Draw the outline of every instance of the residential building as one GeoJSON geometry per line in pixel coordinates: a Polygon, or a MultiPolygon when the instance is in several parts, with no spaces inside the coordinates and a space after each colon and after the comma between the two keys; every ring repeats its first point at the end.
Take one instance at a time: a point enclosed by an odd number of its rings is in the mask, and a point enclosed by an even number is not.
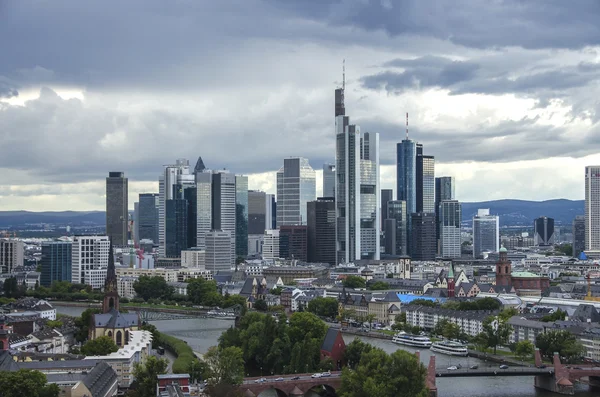
{"type": "Polygon", "coordinates": [[[298,157],[284,159],[284,165],[277,173],[277,200],[278,204],[277,221],[277,226],[288,225],[306,225],[307,221],[306,210],[306,206],[309,201],[315,200],[316,196],[316,179],[315,172],[306,158],[298,157]]]}
{"type": "Polygon", "coordinates": [[[498,252],[500,247],[499,246],[500,235],[499,234],[499,218],[495,215],[490,215],[489,209],[479,209],[477,215],[473,217],[473,257],[478,258],[482,257],[484,252],[498,252]]]}
{"type": "Polygon", "coordinates": [[[279,230],[269,229],[271,230],[265,230],[263,243],[262,250],[262,255],[263,259],[267,259],[272,260],[280,258],[279,247],[279,230]]]}
{"type": "Polygon", "coordinates": [[[108,236],[74,236],[72,246],[72,256],[71,267],[72,271],[71,278],[72,283],[88,284],[95,289],[100,289],[104,284],[110,255],[115,255],[110,250],[110,242],[108,236]]]}
{"type": "Polygon", "coordinates": [[[381,230],[384,230],[384,222],[387,218],[388,214],[388,202],[394,200],[393,195],[393,190],[391,189],[381,189],[381,213],[380,217],[381,223],[381,230]]]}
{"type": "Polygon", "coordinates": [[[280,278],[284,284],[288,284],[297,279],[310,279],[329,278],[329,269],[321,266],[273,266],[266,268],[264,268],[262,272],[264,278],[272,280],[276,280],[280,278]]]}
{"type": "Polygon", "coordinates": [[[128,243],[128,224],[129,220],[128,207],[128,181],[123,172],[109,172],[109,176],[106,179],[106,233],[116,246],[126,247],[128,243]]]}
{"type": "Polygon", "coordinates": [[[408,242],[407,238],[408,218],[410,216],[407,212],[407,206],[406,201],[400,200],[387,201],[387,208],[386,221],[388,226],[385,230],[386,236],[386,253],[390,255],[408,255],[408,242]],[[393,222],[388,221],[393,220],[393,222]]]}
{"type": "Polygon", "coordinates": [[[308,225],[307,236],[307,250],[308,262],[317,263],[327,263],[331,265],[336,265],[336,226],[335,201],[333,198],[323,197],[307,203],[307,221],[308,225]]]}
{"type": "Polygon", "coordinates": [[[439,208],[437,212],[439,221],[438,229],[440,230],[439,248],[439,252],[442,257],[449,258],[461,258],[461,246],[462,242],[461,235],[461,222],[462,218],[461,203],[456,200],[442,200],[439,204],[439,208]]]}
{"type": "Polygon", "coordinates": [[[437,243],[435,237],[435,212],[420,212],[411,214],[411,245],[410,254],[413,261],[428,261],[435,260],[437,251],[437,243]]]}
{"type": "Polygon", "coordinates": [[[12,273],[15,268],[23,266],[24,262],[24,242],[19,240],[9,239],[0,239],[0,273],[12,273]]]}
{"type": "Polygon", "coordinates": [[[158,244],[159,201],[159,195],[156,193],[141,193],[139,195],[137,225],[138,234],[136,238],[138,242],[142,240],[151,240],[154,244],[158,244]]]}
{"type": "Polygon", "coordinates": [[[328,197],[335,198],[335,187],[336,183],[335,170],[335,164],[331,163],[327,163],[323,165],[323,189],[322,193],[323,197],[328,197]]]}
{"type": "Polygon", "coordinates": [[[586,224],[585,220],[585,216],[580,215],[575,217],[573,221],[572,228],[573,239],[572,243],[573,249],[573,257],[579,257],[580,253],[585,251],[585,237],[586,235],[585,230],[586,224]]]}
{"type": "Polygon", "coordinates": [[[586,254],[588,251],[599,252],[600,250],[600,166],[587,166],[585,169],[585,224],[586,242],[585,246],[586,254]]]}
{"type": "Polygon", "coordinates": [[[248,235],[263,235],[266,229],[272,229],[271,224],[267,228],[266,219],[266,211],[267,205],[265,192],[253,190],[248,190],[248,235]]]}
{"type": "Polygon", "coordinates": [[[236,224],[235,231],[235,253],[237,257],[247,258],[248,254],[248,237],[249,207],[248,177],[241,175],[235,175],[236,205],[235,220],[236,224]]]}
{"type": "Polygon", "coordinates": [[[435,177],[435,201],[436,223],[436,237],[439,241],[441,232],[440,230],[439,207],[441,201],[446,200],[455,200],[455,181],[454,177],[448,176],[441,177],[435,177]]]}
{"type": "Polygon", "coordinates": [[[231,243],[231,233],[220,230],[213,230],[205,234],[206,247],[205,256],[205,269],[212,271],[214,275],[219,271],[229,271],[234,264],[231,259],[233,247],[231,243]]]}
{"type": "Polygon", "coordinates": [[[486,310],[462,311],[432,307],[427,307],[415,305],[408,305],[405,309],[407,323],[413,326],[418,326],[427,330],[433,330],[439,321],[445,320],[458,325],[461,331],[471,336],[476,336],[483,331],[483,323],[487,317],[494,314],[486,310]]]}
{"type": "Polygon", "coordinates": [[[307,226],[299,225],[281,225],[279,228],[279,257],[286,259],[294,259],[305,262],[307,259],[307,226]]]}
{"type": "Polygon", "coordinates": [[[41,258],[40,262],[41,266],[41,270],[40,285],[47,287],[51,286],[54,281],[66,281],[71,282],[72,272],[71,264],[72,262],[72,242],[68,241],[50,241],[48,242],[43,242],[41,248],[41,258]]]}
{"type": "Polygon", "coordinates": [[[534,242],[536,246],[548,246],[553,245],[555,240],[554,235],[554,219],[545,216],[534,219],[534,242]]]}

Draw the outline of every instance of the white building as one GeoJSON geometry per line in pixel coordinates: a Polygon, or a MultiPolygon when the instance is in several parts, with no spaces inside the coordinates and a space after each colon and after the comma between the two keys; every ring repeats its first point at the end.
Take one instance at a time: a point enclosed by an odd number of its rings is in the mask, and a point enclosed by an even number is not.
{"type": "Polygon", "coordinates": [[[307,158],[295,157],[284,159],[284,166],[277,173],[277,226],[288,225],[307,225],[307,202],[316,200],[316,177],[314,169],[310,165],[307,158]]]}
{"type": "Polygon", "coordinates": [[[205,258],[206,250],[181,250],[181,266],[188,268],[205,268],[205,258]]]}
{"type": "Polygon", "coordinates": [[[444,200],[440,202],[438,210],[439,211],[440,247],[440,253],[442,257],[449,258],[460,258],[461,256],[461,217],[461,204],[456,200],[444,200]]]}
{"type": "Polygon", "coordinates": [[[265,230],[263,246],[263,253],[262,257],[265,259],[274,260],[279,258],[279,230],[265,230]]]}
{"type": "Polygon", "coordinates": [[[24,242],[19,240],[9,239],[0,239],[0,273],[12,273],[15,268],[23,266],[24,262],[24,242]]]}
{"type": "Polygon", "coordinates": [[[124,267],[117,267],[116,272],[117,276],[122,277],[132,277],[137,278],[141,276],[149,276],[151,277],[156,276],[160,277],[164,279],[168,282],[172,282],[177,281],[177,270],[171,269],[158,268],[154,269],[140,269],[124,267]]]}
{"type": "Polygon", "coordinates": [[[500,248],[499,217],[495,215],[490,215],[489,209],[479,209],[477,215],[473,217],[473,257],[478,258],[482,256],[484,252],[498,252],[500,248]]]}
{"type": "Polygon", "coordinates": [[[206,244],[205,263],[205,268],[215,274],[220,270],[223,271],[230,271],[232,267],[231,255],[232,257],[232,249],[234,252],[235,245],[232,246],[231,241],[231,233],[227,231],[217,230],[213,230],[205,235],[206,244]]]}
{"type": "Polygon", "coordinates": [[[136,293],[134,289],[134,284],[138,279],[138,277],[132,276],[120,276],[117,283],[118,287],[118,293],[120,297],[131,299],[136,297],[136,293]]]}
{"type": "Polygon", "coordinates": [[[212,272],[203,268],[183,268],[177,270],[177,282],[183,282],[189,279],[193,279],[202,278],[208,281],[213,280],[213,276],[212,272]]]}
{"type": "Polygon", "coordinates": [[[110,242],[108,236],[75,236],[73,240],[72,251],[72,274],[71,279],[72,283],[79,283],[89,285],[96,289],[103,287],[106,276],[106,271],[108,264],[109,255],[113,255],[113,253],[109,253],[110,247],[110,242]]]}
{"type": "Polygon", "coordinates": [[[266,227],[265,230],[274,228],[274,223],[276,223],[276,212],[274,207],[276,200],[274,194],[265,194],[265,223],[266,227]]]}
{"type": "Polygon", "coordinates": [[[335,164],[327,163],[323,165],[323,190],[322,197],[330,197],[335,198],[335,187],[336,183],[335,168],[335,164]]]}
{"type": "Polygon", "coordinates": [[[595,251],[600,253],[600,166],[587,166],[585,169],[585,251],[595,251]]]}
{"type": "Polygon", "coordinates": [[[264,240],[264,234],[251,234],[253,235],[248,235],[248,255],[252,256],[253,255],[262,255],[262,248],[264,240]]]}

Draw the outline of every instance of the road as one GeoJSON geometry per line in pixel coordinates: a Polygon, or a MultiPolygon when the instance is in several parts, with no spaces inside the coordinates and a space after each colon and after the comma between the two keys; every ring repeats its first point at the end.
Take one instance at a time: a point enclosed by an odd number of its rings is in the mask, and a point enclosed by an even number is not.
{"type": "MultiPolygon", "coordinates": [[[[243,384],[266,383],[264,384],[276,384],[282,382],[287,382],[299,380],[312,380],[312,374],[290,375],[274,376],[268,376],[262,377],[266,380],[263,382],[256,382],[261,378],[257,379],[248,379],[243,381],[243,384]],[[280,380],[275,380],[279,378],[283,378],[280,380]],[[296,377],[299,379],[292,379],[296,377]]],[[[341,377],[341,372],[332,372],[330,376],[323,378],[337,378],[341,377]]]]}

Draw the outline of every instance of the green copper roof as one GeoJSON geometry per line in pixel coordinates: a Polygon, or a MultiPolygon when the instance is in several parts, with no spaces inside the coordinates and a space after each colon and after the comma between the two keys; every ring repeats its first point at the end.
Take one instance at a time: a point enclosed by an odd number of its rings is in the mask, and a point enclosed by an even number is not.
{"type": "Polygon", "coordinates": [[[500,252],[508,252],[508,250],[503,246],[502,246],[499,251],[500,252]]]}
{"type": "Polygon", "coordinates": [[[449,266],[449,269],[447,278],[455,279],[454,278],[454,274],[453,265],[452,261],[449,266]]]}
{"type": "Polygon", "coordinates": [[[512,272],[511,275],[512,277],[523,278],[539,278],[540,276],[534,273],[524,271],[526,272],[512,272]]]}

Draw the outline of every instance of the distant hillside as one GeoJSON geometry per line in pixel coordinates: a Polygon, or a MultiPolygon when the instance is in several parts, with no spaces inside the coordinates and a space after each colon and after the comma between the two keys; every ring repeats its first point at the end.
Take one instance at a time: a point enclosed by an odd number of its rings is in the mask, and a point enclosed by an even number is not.
{"type": "Polygon", "coordinates": [[[0,227],[21,227],[27,224],[37,224],[42,223],[58,225],[71,225],[75,226],[82,225],[105,225],[105,212],[101,211],[87,211],[83,212],[73,211],[45,212],[13,211],[0,211],[0,227]]]}
{"type": "Polygon", "coordinates": [[[570,225],[575,217],[575,216],[584,214],[584,200],[571,200],[561,199],[541,201],[533,201],[504,199],[500,200],[481,202],[468,202],[462,203],[462,217],[463,221],[469,221],[476,214],[478,209],[489,208],[491,214],[500,216],[500,226],[533,225],[533,220],[540,216],[547,216],[555,219],[555,222],[565,225],[570,225]]]}

